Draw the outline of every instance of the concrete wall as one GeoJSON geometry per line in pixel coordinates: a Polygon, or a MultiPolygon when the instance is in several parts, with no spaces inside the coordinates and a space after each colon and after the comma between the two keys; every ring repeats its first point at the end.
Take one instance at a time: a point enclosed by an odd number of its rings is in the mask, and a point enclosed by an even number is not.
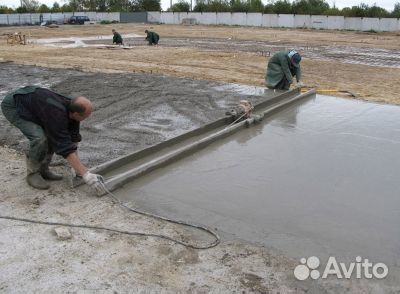
{"type": "Polygon", "coordinates": [[[262,13],[247,13],[246,16],[246,25],[249,26],[261,26],[262,22],[262,13]]]}
{"type": "Polygon", "coordinates": [[[278,19],[278,15],[276,14],[264,14],[262,17],[262,26],[267,27],[278,27],[279,22],[278,19]]]}
{"type": "Polygon", "coordinates": [[[147,12],[147,18],[148,22],[153,23],[160,23],[161,19],[161,12],[157,11],[153,11],[155,12],[147,12]]]}
{"type": "Polygon", "coordinates": [[[344,28],[342,29],[349,30],[362,30],[362,18],[349,17],[345,17],[347,18],[344,18],[344,28]]]}
{"type": "MultiPolygon", "coordinates": [[[[89,12],[77,12],[73,13],[42,13],[43,21],[57,21],[58,23],[62,23],[74,15],[81,16],[87,16],[93,21],[99,21],[103,20],[114,21],[120,21],[120,12],[113,13],[109,13],[89,12]]],[[[21,25],[40,24],[40,13],[36,13],[34,14],[0,14],[0,25],[21,25]]]]}
{"type": "Polygon", "coordinates": [[[231,13],[227,12],[219,13],[198,13],[194,12],[188,13],[184,13],[162,12],[156,15],[151,11],[152,16],[150,22],[156,22],[168,24],[181,24],[183,18],[194,18],[198,24],[219,25],[257,26],[268,27],[305,28],[324,29],[347,30],[362,30],[366,31],[370,30],[383,31],[400,31],[400,20],[391,18],[384,19],[374,18],[351,18],[340,16],[303,15],[281,14],[242,13],[231,13]]]}
{"type": "Polygon", "coordinates": [[[400,29],[400,19],[397,23],[392,21],[392,19],[382,18],[379,23],[380,29],[378,30],[383,31],[399,31],[400,29]]]}
{"type": "Polygon", "coordinates": [[[294,27],[297,28],[307,28],[311,27],[311,19],[309,15],[294,15],[294,27]]]}
{"type": "Polygon", "coordinates": [[[231,25],[233,25],[246,26],[247,18],[247,17],[246,13],[232,13],[231,18],[231,25]]]}
{"type": "Polygon", "coordinates": [[[231,25],[232,23],[232,14],[228,12],[226,13],[218,13],[217,21],[217,25],[231,25]]]}
{"type": "Polygon", "coordinates": [[[312,15],[311,18],[311,27],[317,29],[328,29],[328,16],[312,15]]]}
{"type": "Polygon", "coordinates": [[[294,26],[294,15],[288,14],[279,14],[278,17],[278,27],[293,28],[294,26]]]}
{"type": "Polygon", "coordinates": [[[120,22],[123,23],[144,23],[148,22],[148,16],[147,12],[124,12],[120,13],[120,22]]]}
{"type": "MultiPolygon", "coordinates": [[[[197,24],[214,25],[228,25],[249,26],[272,27],[299,28],[329,29],[342,30],[354,30],[367,31],[371,30],[380,31],[400,31],[400,20],[393,18],[358,18],[352,17],[334,16],[278,14],[244,13],[203,13],[191,12],[187,13],[159,12],[147,12],[147,21],[151,23],[178,24],[182,24],[183,18],[190,18],[195,19],[197,24]]],[[[96,21],[106,20],[111,21],[121,21],[119,13],[75,12],[77,13],[43,13],[43,21],[54,20],[61,23],[73,15],[87,15],[91,20],[96,21]]],[[[40,20],[40,14],[0,14],[0,25],[15,25],[38,24],[40,20]]]]}
{"type": "Polygon", "coordinates": [[[328,19],[327,24],[328,22],[328,29],[333,29],[338,30],[343,29],[344,20],[344,16],[329,16],[328,19]]]}

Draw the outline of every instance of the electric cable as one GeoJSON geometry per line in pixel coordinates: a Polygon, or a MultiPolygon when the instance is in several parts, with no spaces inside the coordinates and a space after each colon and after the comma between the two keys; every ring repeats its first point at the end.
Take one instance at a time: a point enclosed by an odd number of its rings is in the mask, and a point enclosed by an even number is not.
{"type": "Polygon", "coordinates": [[[55,222],[35,220],[24,218],[2,215],[0,215],[0,219],[4,219],[44,225],[72,227],[77,228],[108,231],[121,234],[159,238],[171,241],[171,242],[182,245],[182,246],[194,249],[208,249],[212,248],[216,246],[220,243],[220,238],[217,233],[210,229],[202,225],[192,224],[188,222],[176,220],[132,208],[125,204],[110,191],[106,187],[102,181],[101,182],[104,189],[109,197],[119,205],[124,208],[132,212],[157,219],[201,230],[213,236],[215,240],[209,244],[204,246],[200,246],[195,244],[191,244],[165,235],[149,233],[128,231],[109,228],[100,226],[96,226],[81,224],[76,224],[60,222],[55,222]]]}

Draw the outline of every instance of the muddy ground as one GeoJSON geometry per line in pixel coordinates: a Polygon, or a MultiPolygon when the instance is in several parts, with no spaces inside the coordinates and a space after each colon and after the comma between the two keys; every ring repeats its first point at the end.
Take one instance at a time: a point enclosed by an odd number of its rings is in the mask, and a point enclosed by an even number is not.
{"type": "MultiPolygon", "coordinates": [[[[2,70],[0,74],[1,85],[0,94],[22,85],[34,84],[49,87],[55,91],[73,97],[80,95],[88,97],[93,101],[95,109],[93,115],[82,123],[82,132],[83,140],[80,144],[80,155],[87,165],[94,166],[109,160],[156,144],[208,123],[225,116],[225,112],[230,109],[243,99],[248,99],[255,104],[266,98],[260,96],[240,94],[228,89],[223,90],[223,83],[196,80],[156,75],[149,75],[138,73],[125,74],[87,73],[71,70],[50,69],[41,67],[16,65],[12,63],[0,63],[2,70]]],[[[1,116],[0,144],[9,146],[22,152],[27,147],[27,143],[22,134],[1,116]]]]}
{"type": "MultiPolygon", "coordinates": [[[[360,34],[352,32],[331,32],[258,29],[254,28],[154,26],[166,43],[156,47],[148,47],[138,42],[132,49],[76,48],[61,48],[32,44],[25,46],[0,45],[0,61],[14,61],[0,63],[0,100],[7,91],[26,84],[39,84],[68,95],[86,95],[94,101],[96,109],[92,117],[82,124],[83,141],[80,145],[80,153],[85,163],[91,166],[170,138],[221,116],[225,110],[247,95],[218,90],[223,82],[262,86],[269,48],[282,48],[292,44],[305,48],[317,48],[318,56],[305,54],[303,64],[305,83],[317,85],[321,88],[338,88],[354,92],[362,99],[400,104],[398,94],[400,90],[398,60],[391,67],[392,50],[399,47],[399,37],[395,34],[360,34]],[[377,64],[363,57],[359,64],[348,64],[344,57],[352,50],[359,56],[375,55],[381,51],[390,56],[377,64]],[[330,43],[348,49],[331,59],[327,54],[330,43]]],[[[293,278],[293,269],[299,262],[282,256],[277,249],[262,247],[239,240],[223,240],[222,244],[214,249],[195,251],[159,239],[123,236],[116,234],[71,228],[73,238],[65,241],[58,240],[51,227],[0,220],[0,292],[24,293],[29,292],[56,292],[103,291],[107,293],[121,293],[145,291],[159,293],[397,293],[398,289],[390,288],[374,281],[339,281],[335,280],[299,282],[293,278]]],[[[66,180],[52,185],[49,191],[40,192],[30,189],[24,181],[25,172],[22,151],[26,146],[26,140],[0,116],[0,144],[9,146],[0,148],[0,179],[4,184],[0,189],[0,213],[35,219],[93,224],[135,231],[155,232],[189,239],[190,233],[179,228],[136,215],[129,214],[117,207],[107,198],[97,199],[84,187],[71,190],[66,180]]],[[[92,36],[108,34],[113,26],[64,26],[54,30],[43,28],[0,28],[0,33],[23,30],[33,38],[76,36],[92,36]]],[[[149,26],[117,24],[116,28],[122,33],[142,33],[149,26]]],[[[58,159],[56,169],[68,177],[69,169],[58,159]]],[[[260,96],[252,96],[255,103],[260,96]]]]}
{"type": "Polygon", "coordinates": [[[137,72],[159,74],[203,80],[221,81],[248,85],[263,86],[266,67],[268,59],[266,55],[282,48],[295,47],[305,56],[302,62],[304,83],[324,90],[329,89],[350,91],[360,99],[372,101],[399,104],[400,80],[399,58],[396,53],[400,45],[399,33],[364,33],[345,31],[301,30],[232,27],[224,26],[190,26],[168,25],[118,24],[114,25],[64,26],[54,29],[31,27],[18,27],[0,28],[0,36],[8,32],[20,31],[28,36],[31,43],[44,38],[78,37],[102,38],[100,43],[111,44],[111,29],[115,28],[124,36],[137,35],[143,37],[127,38],[127,42],[132,44],[131,49],[91,47],[65,48],[30,43],[26,46],[14,46],[6,45],[5,36],[0,44],[0,58],[18,63],[61,68],[73,68],[91,72],[137,72]],[[144,30],[149,27],[160,34],[161,38],[159,47],[147,47],[144,41],[144,30]]]}

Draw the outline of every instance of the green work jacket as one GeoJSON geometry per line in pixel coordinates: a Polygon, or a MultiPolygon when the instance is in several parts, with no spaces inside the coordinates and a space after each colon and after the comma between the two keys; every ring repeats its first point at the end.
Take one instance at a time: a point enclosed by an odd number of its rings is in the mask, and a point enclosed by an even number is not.
{"type": "Polygon", "coordinates": [[[296,80],[300,82],[301,76],[301,70],[300,65],[297,67],[292,64],[288,55],[289,51],[281,51],[274,54],[270,59],[268,63],[267,70],[265,78],[267,87],[273,88],[283,79],[284,75],[289,82],[289,83],[293,83],[293,77],[296,76],[296,80]]]}

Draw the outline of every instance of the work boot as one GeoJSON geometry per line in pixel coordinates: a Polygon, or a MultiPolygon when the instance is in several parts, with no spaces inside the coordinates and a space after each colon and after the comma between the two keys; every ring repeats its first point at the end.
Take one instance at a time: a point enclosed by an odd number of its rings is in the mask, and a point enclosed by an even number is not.
{"type": "Polygon", "coordinates": [[[34,188],[44,190],[50,188],[49,184],[45,181],[40,173],[40,168],[41,164],[39,162],[32,160],[27,157],[26,159],[27,167],[27,175],[26,179],[29,185],[33,187],[34,188]]]}
{"type": "Polygon", "coordinates": [[[52,159],[53,154],[47,154],[45,158],[42,162],[40,168],[40,173],[43,178],[48,180],[59,181],[57,180],[62,180],[63,178],[62,176],[53,172],[49,170],[49,165],[52,159]]]}

